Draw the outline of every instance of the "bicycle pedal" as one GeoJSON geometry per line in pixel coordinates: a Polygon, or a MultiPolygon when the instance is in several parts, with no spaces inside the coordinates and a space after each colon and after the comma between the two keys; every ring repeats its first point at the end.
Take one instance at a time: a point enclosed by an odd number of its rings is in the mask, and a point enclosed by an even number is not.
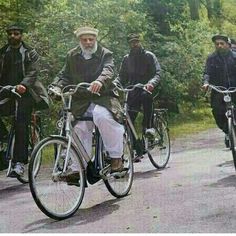
{"type": "Polygon", "coordinates": [[[52,175],[52,181],[55,182],[61,181],[65,181],[65,176],[62,175],[62,172],[58,172],[53,174],[52,175]]]}
{"type": "Polygon", "coordinates": [[[126,176],[127,170],[123,170],[125,171],[111,173],[109,176],[109,177],[113,177],[117,179],[119,179],[124,178],[125,174],[126,176]]]}
{"type": "Polygon", "coordinates": [[[107,179],[107,174],[110,173],[111,167],[109,164],[108,166],[107,166],[101,170],[100,169],[99,174],[102,178],[103,179],[107,179]]]}

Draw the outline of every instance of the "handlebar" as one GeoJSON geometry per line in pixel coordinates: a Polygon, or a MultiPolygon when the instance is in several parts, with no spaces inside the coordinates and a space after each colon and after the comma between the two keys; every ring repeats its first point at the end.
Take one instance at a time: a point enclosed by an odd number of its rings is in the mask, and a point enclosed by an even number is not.
{"type": "Polygon", "coordinates": [[[0,105],[4,104],[8,101],[10,100],[9,94],[8,93],[10,93],[15,94],[13,95],[19,98],[21,98],[21,96],[16,90],[16,86],[12,86],[8,85],[6,86],[0,86],[0,94],[6,92],[7,92],[7,94],[6,94],[4,99],[0,100],[0,105]]]}
{"type": "MultiPolygon", "coordinates": [[[[48,90],[48,92],[57,95],[55,96],[64,97],[71,96],[77,92],[79,88],[86,89],[89,91],[89,88],[91,84],[86,82],[82,82],[76,85],[68,85],[62,88],[62,89],[59,87],[53,85],[49,85],[48,90]]],[[[100,95],[100,93],[94,93],[97,94],[99,97],[100,95]]]]}
{"type": "Polygon", "coordinates": [[[130,85],[125,88],[122,86],[122,84],[116,81],[117,82],[113,83],[115,86],[119,91],[123,91],[123,92],[127,93],[136,89],[136,88],[140,88],[149,93],[150,94],[152,94],[152,92],[150,92],[150,91],[146,89],[145,85],[141,83],[138,83],[134,85],[130,85]]]}
{"type": "Polygon", "coordinates": [[[223,94],[227,94],[236,92],[236,87],[232,87],[226,88],[222,86],[217,86],[210,84],[209,83],[209,87],[214,90],[218,92],[223,94]]]}
{"type": "Polygon", "coordinates": [[[21,96],[16,90],[16,86],[6,85],[8,86],[0,86],[0,95],[3,91],[4,93],[4,90],[12,93],[18,97],[20,98],[21,96]]]}

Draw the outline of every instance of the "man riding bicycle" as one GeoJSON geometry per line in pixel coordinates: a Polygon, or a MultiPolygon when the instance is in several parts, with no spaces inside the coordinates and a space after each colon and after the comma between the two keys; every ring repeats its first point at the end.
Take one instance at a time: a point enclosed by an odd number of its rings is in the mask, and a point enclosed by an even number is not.
{"type": "MultiPolygon", "coordinates": [[[[28,127],[30,122],[32,110],[35,104],[39,110],[41,108],[46,108],[48,103],[47,94],[41,83],[37,79],[39,60],[39,55],[35,50],[22,41],[23,28],[18,25],[12,25],[6,29],[9,43],[0,49],[0,86],[16,86],[16,92],[21,95],[21,98],[17,98],[18,102],[15,129],[15,142],[13,156],[13,168],[10,177],[22,176],[24,173],[24,164],[27,164],[28,160],[29,129],[28,127]]],[[[1,118],[4,116],[14,115],[16,107],[15,106],[15,98],[12,98],[0,106],[0,141],[7,141],[8,132],[1,118]]],[[[0,100],[11,94],[3,90],[0,96],[0,100]]]]}
{"type": "MultiPolygon", "coordinates": [[[[74,85],[83,82],[91,83],[89,91],[83,90],[78,92],[78,94],[73,95],[72,112],[75,117],[84,116],[92,116],[94,124],[98,127],[100,133],[106,150],[111,158],[111,172],[119,172],[123,170],[123,166],[121,157],[123,153],[123,142],[124,128],[122,124],[122,109],[118,99],[112,90],[114,87],[112,83],[113,79],[113,61],[112,52],[98,44],[97,41],[98,30],[91,27],[81,27],[74,32],[79,42],[78,46],[67,53],[66,61],[64,67],[59,73],[53,84],[61,88],[67,85],[74,85]]],[[[80,138],[84,147],[89,155],[92,155],[92,139],[93,123],[89,121],[78,121],[74,127],[80,138]]],[[[72,164],[68,169],[67,175],[68,179],[76,178],[77,172],[77,168],[72,164]]]]}
{"type": "Polygon", "coordinates": [[[160,80],[160,71],[161,69],[158,61],[156,57],[152,52],[145,50],[140,42],[140,36],[137,34],[130,34],[127,38],[130,48],[130,53],[124,56],[120,69],[118,79],[122,85],[133,85],[139,83],[146,84],[145,90],[137,88],[133,91],[129,93],[128,100],[128,104],[130,109],[129,114],[133,124],[142,105],[143,109],[143,120],[142,125],[144,134],[152,136],[155,131],[152,127],[153,113],[153,95],[148,92],[152,92],[158,84],[160,80]]]}
{"type": "MultiPolygon", "coordinates": [[[[203,77],[203,89],[206,90],[208,89],[208,85],[210,84],[218,86],[222,86],[226,88],[232,87],[236,87],[236,53],[231,50],[230,45],[231,43],[229,38],[225,36],[221,35],[216,35],[212,37],[212,41],[215,45],[215,52],[209,55],[206,61],[205,69],[203,77]]],[[[217,125],[225,134],[225,143],[226,147],[229,147],[228,128],[227,119],[225,115],[226,110],[226,106],[223,98],[223,94],[219,93],[215,91],[211,91],[211,103],[212,111],[215,121],[217,125]]],[[[232,93],[232,99],[235,104],[236,99],[236,95],[232,93]]]]}

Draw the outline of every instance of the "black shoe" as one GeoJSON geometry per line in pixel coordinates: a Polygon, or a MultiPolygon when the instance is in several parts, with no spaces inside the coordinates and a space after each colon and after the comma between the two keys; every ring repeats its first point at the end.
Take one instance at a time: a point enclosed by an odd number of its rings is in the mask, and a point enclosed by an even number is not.
{"type": "Polygon", "coordinates": [[[17,178],[18,176],[14,170],[12,170],[7,177],[13,178],[17,178]]]}
{"type": "Polygon", "coordinates": [[[80,181],[80,177],[78,172],[74,173],[64,176],[65,180],[66,181],[68,185],[74,185],[79,187],[80,186],[80,182],[78,181],[80,181]]]}
{"type": "MultiPolygon", "coordinates": [[[[80,179],[76,178],[74,179],[66,179],[67,185],[70,186],[75,186],[80,187],[80,179]]],[[[86,180],[85,182],[85,188],[87,188],[88,187],[87,182],[86,180]]]]}
{"type": "Polygon", "coordinates": [[[135,156],[133,162],[137,163],[142,161],[140,160],[143,159],[143,156],[135,156]]]}

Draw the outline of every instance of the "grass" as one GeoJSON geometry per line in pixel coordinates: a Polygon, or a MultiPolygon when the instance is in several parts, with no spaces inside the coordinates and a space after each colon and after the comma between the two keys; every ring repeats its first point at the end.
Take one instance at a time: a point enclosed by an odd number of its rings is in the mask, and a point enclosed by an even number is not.
{"type": "MultiPolygon", "coordinates": [[[[176,139],[174,138],[185,136],[183,135],[191,134],[199,132],[206,130],[210,128],[217,127],[214,120],[211,110],[211,108],[207,105],[203,103],[202,105],[198,107],[192,108],[188,106],[185,106],[185,108],[181,108],[179,114],[172,113],[168,113],[169,129],[171,139],[176,139]]],[[[140,112],[135,122],[135,127],[137,130],[139,135],[141,136],[142,132],[141,125],[143,116],[140,112]]]]}
{"type": "Polygon", "coordinates": [[[195,133],[206,130],[206,129],[216,127],[216,125],[213,116],[211,112],[211,108],[207,106],[203,106],[203,107],[191,109],[182,109],[179,114],[170,114],[169,121],[170,134],[171,138],[176,139],[174,138],[185,136],[183,135],[195,133]]]}

